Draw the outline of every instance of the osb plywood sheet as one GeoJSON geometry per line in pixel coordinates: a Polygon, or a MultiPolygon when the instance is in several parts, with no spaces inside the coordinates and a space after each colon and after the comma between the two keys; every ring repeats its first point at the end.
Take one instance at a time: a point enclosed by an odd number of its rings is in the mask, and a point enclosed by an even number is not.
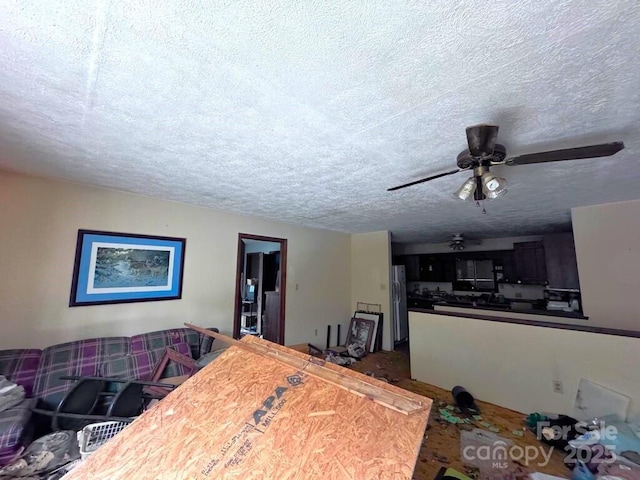
{"type": "MultiPolygon", "coordinates": [[[[75,470],[66,476],[64,480],[97,479],[190,479],[302,479],[319,478],[342,479],[411,479],[428,418],[431,400],[346,369],[328,364],[326,368],[424,404],[426,409],[408,415],[399,412],[281,362],[246,349],[242,344],[231,347],[221,356],[144,414],[75,470]]],[[[307,355],[257,339],[246,337],[240,344],[257,343],[271,347],[276,351],[308,360],[307,355]]]]}

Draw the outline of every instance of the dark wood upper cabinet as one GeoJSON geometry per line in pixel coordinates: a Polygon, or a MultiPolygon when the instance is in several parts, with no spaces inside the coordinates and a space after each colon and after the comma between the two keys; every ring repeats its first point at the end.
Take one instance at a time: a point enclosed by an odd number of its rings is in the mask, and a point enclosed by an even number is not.
{"type": "Polygon", "coordinates": [[[455,257],[451,254],[423,254],[419,255],[401,255],[394,257],[394,265],[405,265],[406,280],[409,282],[421,281],[428,282],[451,282],[455,281],[455,257]]]}
{"type": "Polygon", "coordinates": [[[405,274],[407,281],[420,281],[420,255],[408,255],[404,256],[405,274]]]}
{"type": "MultiPolygon", "coordinates": [[[[499,282],[545,285],[549,282],[553,286],[557,288],[577,288],[577,267],[575,267],[575,254],[572,239],[570,245],[566,238],[555,240],[550,252],[552,256],[548,259],[545,250],[545,244],[541,241],[514,243],[514,250],[468,252],[464,251],[452,253],[404,255],[396,257],[394,261],[398,264],[405,265],[407,281],[442,282],[454,282],[458,280],[456,260],[479,261],[492,261],[494,267],[503,274],[499,282]],[[548,264],[551,277],[559,286],[553,285],[548,277],[548,264]],[[572,261],[574,266],[567,271],[572,261]],[[560,274],[563,278],[555,277],[560,274]],[[555,258],[556,254],[561,260],[555,258]]],[[[546,243],[552,242],[550,238],[546,243]]]]}
{"type": "Polygon", "coordinates": [[[546,284],[547,280],[547,274],[545,253],[545,249],[543,243],[539,241],[533,242],[524,242],[514,243],[514,248],[513,253],[515,272],[515,280],[519,282],[530,284],[546,284]]]}
{"type": "Polygon", "coordinates": [[[514,250],[506,250],[501,252],[501,257],[503,277],[502,281],[508,283],[517,282],[515,265],[514,250]]]}
{"type": "Polygon", "coordinates": [[[437,255],[420,255],[420,280],[424,281],[435,282],[443,281],[443,266],[441,256],[437,255]]]}
{"type": "Polygon", "coordinates": [[[442,282],[454,282],[456,279],[456,260],[455,255],[451,254],[443,255],[442,262],[442,282]]]}
{"type": "Polygon", "coordinates": [[[546,265],[549,287],[553,288],[580,289],[577,263],[574,240],[572,233],[560,233],[545,235],[543,239],[545,249],[546,265]]]}

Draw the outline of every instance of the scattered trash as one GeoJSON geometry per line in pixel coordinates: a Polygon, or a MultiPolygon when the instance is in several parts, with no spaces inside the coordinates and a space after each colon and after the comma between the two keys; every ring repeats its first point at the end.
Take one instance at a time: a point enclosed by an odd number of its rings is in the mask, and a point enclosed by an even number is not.
{"type": "Polygon", "coordinates": [[[596,477],[594,475],[587,467],[582,461],[579,461],[573,470],[572,475],[572,480],[592,480],[596,477]]]}
{"type": "Polygon", "coordinates": [[[490,448],[500,442],[500,445],[507,449],[514,445],[513,441],[482,429],[475,429],[471,431],[462,431],[460,439],[460,456],[464,459],[464,463],[478,468],[483,471],[487,472],[491,472],[493,468],[495,460],[490,454],[487,458],[476,455],[465,455],[465,452],[474,451],[481,447],[490,448]]]}
{"type": "Polygon", "coordinates": [[[476,412],[478,411],[475,401],[474,397],[463,387],[458,385],[452,389],[452,394],[455,404],[463,411],[472,410],[476,412]]]}
{"type": "Polygon", "coordinates": [[[448,464],[450,463],[450,460],[445,456],[435,453],[433,454],[435,460],[441,463],[448,464]]]}
{"type": "Polygon", "coordinates": [[[0,476],[39,478],[38,475],[42,475],[80,458],[79,448],[76,436],[76,432],[72,431],[62,430],[43,436],[36,440],[25,450],[21,456],[10,464],[0,469],[0,476]]]}
{"type": "Polygon", "coordinates": [[[334,354],[330,352],[326,357],[326,361],[339,365],[344,366],[348,366],[357,361],[355,358],[339,356],[334,354]]]}
{"type": "Polygon", "coordinates": [[[524,432],[521,430],[516,430],[512,431],[512,434],[516,436],[522,437],[524,436],[524,432]]]}
{"type": "MultiPolygon", "coordinates": [[[[577,458],[601,458],[604,450],[604,456],[613,456],[623,463],[640,468],[640,423],[612,422],[601,421],[597,427],[591,422],[586,424],[592,426],[593,429],[584,433],[568,442],[570,447],[578,450],[587,451],[584,455],[576,455],[577,458]]],[[[588,464],[588,468],[592,468],[592,464],[588,464]]],[[[578,424],[581,426],[585,424],[578,424]]]]}
{"type": "Polygon", "coordinates": [[[389,380],[383,376],[377,376],[371,371],[365,371],[364,374],[371,377],[384,382],[389,383],[389,380]]]}
{"type": "Polygon", "coordinates": [[[366,350],[363,345],[357,343],[353,343],[347,346],[347,352],[349,356],[357,359],[361,358],[367,354],[366,350]]]}
{"type": "Polygon", "coordinates": [[[640,467],[635,467],[617,463],[610,463],[606,464],[602,464],[598,470],[599,475],[598,478],[603,479],[612,479],[616,478],[628,480],[636,480],[640,479],[640,467]]]}
{"type": "Polygon", "coordinates": [[[452,424],[464,423],[463,419],[451,413],[451,411],[445,408],[439,410],[440,415],[441,419],[442,419],[452,424]]]}
{"type": "Polygon", "coordinates": [[[548,445],[563,449],[568,445],[569,441],[574,439],[578,434],[576,428],[577,420],[571,417],[564,415],[545,414],[536,413],[528,415],[526,422],[529,425],[536,437],[548,445]]]}
{"type": "Polygon", "coordinates": [[[476,467],[469,466],[465,465],[464,470],[467,476],[474,480],[478,478],[480,474],[480,470],[476,467]]]}

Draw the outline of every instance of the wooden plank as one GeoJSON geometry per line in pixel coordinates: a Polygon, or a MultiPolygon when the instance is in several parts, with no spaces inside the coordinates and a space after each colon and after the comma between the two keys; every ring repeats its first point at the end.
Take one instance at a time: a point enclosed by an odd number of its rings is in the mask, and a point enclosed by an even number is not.
{"type": "Polygon", "coordinates": [[[403,394],[399,394],[373,385],[369,382],[345,375],[343,371],[337,371],[327,368],[324,361],[314,357],[300,358],[292,354],[292,350],[269,342],[258,343],[250,341],[243,342],[189,323],[185,323],[186,326],[203,334],[220,340],[231,345],[235,345],[274,359],[291,366],[310,375],[318,377],[352,393],[369,399],[375,402],[392,409],[400,413],[408,415],[428,409],[425,403],[409,398],[403,394]]]}
{"type": "Polygon", "coordinates": [[[266,356],[255,349],[245,348],[247,344],[267,346],[308,363],[308,356],[254,337],[246,337],[235,343],[216,359],[155,405],[66,476],[64,480],[163,480],[262,479],[266,480],[321,479],[411,479],[427,423],[431,400],[336,365],[326,364],[324,368],[425,405],[426,409],[410,415],[405,415],[346,390],[332,383],[283,362],[276,355],[266,356]]]}

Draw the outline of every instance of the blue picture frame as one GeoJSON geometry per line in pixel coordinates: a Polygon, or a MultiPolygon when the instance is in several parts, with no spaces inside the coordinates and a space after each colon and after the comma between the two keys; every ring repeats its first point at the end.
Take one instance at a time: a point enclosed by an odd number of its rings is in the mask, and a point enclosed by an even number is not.
{"type": "Polygon", "coordinates": [[[79,229],[78,233],[74,268],[69,306],[79,306],[180,299],[182,295],[183,274],[186,239],[169,237],[99,231],[79,229]]]}

